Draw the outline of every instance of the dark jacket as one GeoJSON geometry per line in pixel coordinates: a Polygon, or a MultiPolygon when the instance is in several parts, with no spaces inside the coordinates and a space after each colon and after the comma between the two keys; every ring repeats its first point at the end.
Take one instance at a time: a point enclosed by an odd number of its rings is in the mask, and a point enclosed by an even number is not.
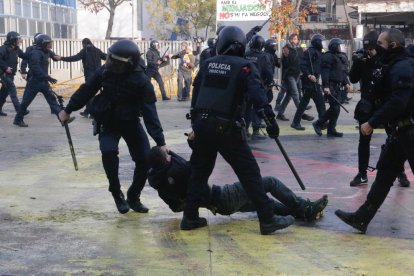
{"type": "Polygon", "coordinates": [[[292,76],[295,78],[299,77],[300,73],[300,55],[298,51],[300,51],[298,49],[302,50],[301,48],[296,48],[292,47],[289,43],[285,47],[289,48],[289,53],[287,57],[283,55],[282,58],[282,79],[286,79],[288,76],[292,76]]]}
{"type": "Polygon", "coordinates": [[[189,61],[189,62],[185,60],[186,52],[187,51],[180,51],[180,52],[172,56],[171,59],[180,59],[179,68],[179,70],[184,72],[187,73],[191,73],[193,70],[195,66],[195,57],[194,52],[196,51],[193,51],[192,55],[189,55],[190,60],[189,61]]]}
{"type": "Polygon", "coordinates": [[[330,51],[324,53],[321,58],[321,72],[322,84],[323,88],[328,88],[330,87],[330,83],[335,83],[342,84],[344,79],[343,67],[342,63],[337,55],[337,53],[334,53],[330,51]]]}
{"type": "Polygon", "coordinates": [[[216,47],[214,46],[215,47],[210,47],[203,50],[200,55],[200,64],[202,64],[205,60],[209,58],[217,55],[216,51],[216,47]]]}
{"type": "Polygon", "coordinates": [[[14,48],[6,42],[4,45],[0,46],[0,74],[3,74],[8,67],[12,67],[12,75],[15,75],[17,71],[17,66],[18,62],[17,57],[19,57],[23,59],[26,59],[26,55],[23,53],[19,47],[14,48]]]}
{"type": "Polygon", "coordinates": [[[169,61],[163,61],[158,50],[153,48],[149,48],[146,54],[147,66],[147,71],[158,71],[158,69],[165,66],[169,64],[169,61]],[[162,63],[158,65],[158,61],[162,61],[162,63]]]}
{"type": "Polygon", "coordinates": [[[141,67],[139,66],[134,70],[125,74],[113,74],[105,70],[105,65],[102,65],[92,76],[86,83],[81,85],[79,89],[74,93],[65,109],[67,113],[81,109],[91,98],[95,96],[100,89],[103,88],[101,99],[103,98],[110,103],[110,114],[111,121],[107,123],[116,125],[123,121],[138,120],[138,114],[142,113],[146,128],[149,134],[154,140],[159,147],[165,145],[165,141],[162,128],[158,116],[155,105],[156,100],[153,86],[141,67]]]}
{"type": "MultiPolygon", "coordinates": [[[[20,66],[20,70],[22,74],[27,74],[27,69],[26,71],[29,62],[28,57],[29,57],[32,50],[35,49],[35,45],[30,45],[32,46],[27,47],[25,53],[27,59],[23,59],[21,62],[20,66]]],[[[49,51],[49,56],[52,60],[57,61],[57,59],[55,59],[55,55],[56,55],[53,51],[49,51]]]]}
{"type": "Polygon", "coordinates": [[[61,60],[67,62],[74,62],[82,60],[82,64],[85,71],[94,71],[101,66],[101,60],[105,60],[107,55],[100,50],[100,49],[95,47],[91,44],[88,44],[76,54],[71,56],[66,57],[62,57],[61,60]]]}
{"type": "MultiPolygon", "coordinates": [[[[160,197],[169,207],[174,212],[179,212],[183,211],[188,183],[191,173],[191,169],[190,162],[171,151],[168,152],[171,157],[171,161],[166,165],[157,169],[150,169],[148,175],[148,181],[150,186],[157,190],[160,197]]],[[[202,206],[207,206],[210,199],[210,188],[207,186],[203,192],[202,206]]]]}
{"type": "Polygon", "coordinates": [[[29,54],[29,64],[30,75],[28,80],[31,81],[47,81],[49,77],[49,71],[48,73],[49,65],[49,59],[50,55],[49,51],[44,51],[42,48],[35,46],[29,54]]]}
{"type": "Polygon", "coordinates": [[[302,84],[305,86],[309,86],[309,85],[313,86],[314,84],[308,77],[309,75],[313,75],[318,79],[319,79],[321,72],[321,60],[322,52],[312,46],[311,46],[304,52],[300,61],[300,66],[302,74],[302,84]]]}
{"type": "Polygon", "coordinates": [[[349,63],[348,58],[346,54],[346,53],[341,52],[337,55],[342,65],[342,84],[345,85],[350,84],[349,78],[348,77],[350,68],[349,70],[349,63]]]}
{"type": "Polygon", "coordinates": [[[272,83],[273,81],[273,70],[274,66],[273,65],[272,60],[269,59],[267,54],[263,52],[256,49],[251,49],[245,54],[245,58],[254,64],[257,68],[259,72],[264,85],[266,86],[272,83]]]}
{"type": "Polygon", "coordinates": [[[402,46],[397,48],[389,49],[387,55],[383,58],[382,77],[375,83],[375,89],[378,89],[378,93],[383,103],[379,109],[375,111],[375,112],[368,122],[373,128],[377,128],[381,124],[387,125],[392,124],[412,116],[414,112],[414,99],[413,95],[414,91],[414,59],[408,56],[408,54],[402,46]]]}

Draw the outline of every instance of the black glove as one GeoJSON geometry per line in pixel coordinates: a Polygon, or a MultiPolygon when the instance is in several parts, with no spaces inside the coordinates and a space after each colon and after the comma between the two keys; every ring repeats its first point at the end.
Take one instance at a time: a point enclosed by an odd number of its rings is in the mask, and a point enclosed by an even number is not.
{"type": "Polygon", "coordinates": [[[52,84],[56,84],[57,83],[57,79],[51,78],[53,77],[48,76],[47,81],[52,84]]]}
{"type": "Polygon", "coordinates": [[[270,124],[266,127],[266,130],[269,136],[269,137],[273,138],[277,138],[279,135],[280,130],[278,125],[275,119],[276,118],[271,118],[269,121],[270,124]]]}
{"type": "Polygon", "coordinates": [[[260,26],[255,26],[254,28],[253,26],[253,31],[257,33],[261,31],[262,27],[260,26]]]}

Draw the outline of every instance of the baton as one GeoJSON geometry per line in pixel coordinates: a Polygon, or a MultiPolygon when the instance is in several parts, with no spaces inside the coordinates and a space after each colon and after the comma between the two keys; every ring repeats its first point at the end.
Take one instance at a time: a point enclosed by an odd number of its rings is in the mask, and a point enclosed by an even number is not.
{"type": "Polygon", "coordinates": [[[336,98],[331,94],[328,95],[334,100],[334,101],[340,105],[340,107],[341,107],[348,113],[350,112],[341,104],[337,98],[336,98]]]}
{"type": "Polygon", "coordinates": [[[262,28],[270,21],[271,17],[270,17],[261,25],[261,29],[262,28]]]}
{"type": "MultiPolygon", "coordinates": [[[[298,183],[302,190],[305,190],[306,188],[296,170],[290,159],[280,141],[277,136],[274,139],[286,161],[288,164],[298,183]]],[[[271,125],[269,120],[265,114],[263,110],[260,111],[264,119],[266,125],[269,126],[271,125]]]]}
{"type": "Polygon", "coordinates": [[[162,56],[161,58],[162,60],[165,56],[168,50],[169,50],[169,45],[166,50],[162,56]]]}
{"type": "MultiPolygon", "coordinates": [[[[61,125],[64,126],[66,133],[68,141],[71,154],[75,170],[78,171],[78,166],[74,148],[68,124],[69,123],[65,122],[61,125]]],[[[55,96],[57,97],[59,105],[63,110],[64,108],[63,102],[63,97],[60,95],[59,95],[53,91],[52,91],[55,96]]]]}

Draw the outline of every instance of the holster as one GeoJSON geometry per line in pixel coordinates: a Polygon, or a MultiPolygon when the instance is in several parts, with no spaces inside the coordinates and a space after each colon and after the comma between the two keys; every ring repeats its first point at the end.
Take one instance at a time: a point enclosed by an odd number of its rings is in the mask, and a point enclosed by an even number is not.
{"type": "Polygon", "coordinates": [[[93,135],[95,136],[103,132],[103,125],[95,120],[92,121],[93,129],[93,135]]]}

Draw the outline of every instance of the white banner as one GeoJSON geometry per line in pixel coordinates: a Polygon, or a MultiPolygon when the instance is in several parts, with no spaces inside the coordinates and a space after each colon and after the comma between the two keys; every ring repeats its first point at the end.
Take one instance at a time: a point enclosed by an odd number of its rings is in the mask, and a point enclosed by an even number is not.
{"type": "Polygon", "coordinates": [[[271,8],[273,0],[218,0],[217,3],[217,16],[216,14],[217,21],[259,21],[266,20],[270,17],[271,8]]]}

